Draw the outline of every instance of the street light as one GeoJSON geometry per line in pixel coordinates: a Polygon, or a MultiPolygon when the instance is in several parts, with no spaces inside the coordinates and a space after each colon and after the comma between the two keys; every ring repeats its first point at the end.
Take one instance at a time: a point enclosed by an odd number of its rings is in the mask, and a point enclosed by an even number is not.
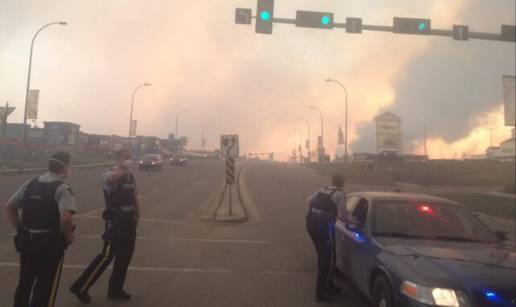
{"type": "Polygon", "coordinates": [[[300,157],[300,163],[301,165],[303,160],[302,151],[302,133],[300,129],[298,128],[293,129],[298,132],[299,136],[299,145],[298,149],[300,157]]]}
{"type": "Polygon", "coordinates": [[[331,79],[327,79],[324,81],[328,82],[332,82],[337,84],[344,90],[345,94],[345,157],[347,160],[348,156],[348,94],[347,90],[343,84],[337,80],[331,79]]]}
{"type": "Polygon", "coordinates": [[[320,109],[314,106],[308,106],[308,108],[318,111],[320,115],[321,121],[321,134],[320,139],[321,137],[320,146],[320,155],[324,154],[324,128],[323,115],[320,109]]]}
{"type": "Polygon", "coordinates": [[[420,119],[422,120],[423,124],[423,133],[424,151],[424,156],[427,157],[427,117],[425,116],[421,116],[420,119]]]}
{"type": "Polygon", "coordinates": [[[205,128],[208,126],[213,124],[213,122],[207,122],[203,124],[201,132],[201,151],[205,152],[204,151],[205,143],[205,128]]]}
{"type": "Polygon", "coordinates": [[[130,139],[132,136],[131,131],[133,120],[133,115],[134,101],[135,95],[138,90],[143,87],[150,87],[151,85],[152,84],[146,82],[142,84],[135,88],[132,94],[131,107],[130,114],[129,133],[128,135],[130,139]]]}
{"type": "Polygon", "coordinates": [[[311,150],[310,146],[311,142],[310,143],[311,133],[311,127],[309,121],[305,119],[299,118],[299,120],[304,122],[307,126],[307,141],[308,143],[306,145],[308,153],[307,155],[309,163],[311,160],[311,150]]]}
{"type": "Polygon", "coordinates": [[[184,113],[188,112],[188,110],[182,110],[176,113],[176,136],[175,134],[176,140],[176,152],[179,145],[179,135],[178,124],[177,124],[179,120],[179,115],[183,114],[184,113]]]}
{"type": "MultiPolygon", "coordinates": [[[[31,75],[32,59],[35,41],[40,32],[44,30],[44,29],[53,25],[67,25],[67,22],[62,21],[58,22],[53,22],[45,25],[40,28],[35,34],[32,40],[31,44],[29,60],[28,73],[26,91],[25,103],[24,110],[23,127],[22,142],[23,154],[21,158],[23,162],[26,152],[25,150],[26,146],[27,131],[26,127],[27,119],[27,113],[29,94],[30,89],[31,75]]],[[[20,164],[20,169],[22,169],[22,164],[20,164]]]]}

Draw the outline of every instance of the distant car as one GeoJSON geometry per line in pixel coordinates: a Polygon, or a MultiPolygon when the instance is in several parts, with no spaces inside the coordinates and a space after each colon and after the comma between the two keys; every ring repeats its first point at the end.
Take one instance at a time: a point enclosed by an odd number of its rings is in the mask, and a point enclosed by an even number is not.
{"type": "Polygon", "coordinates": [[[159,170],[163,170],[163,160],[161,155],[159,154],[147,154],[142,161],[140,161],[139,169],[142,171],[147,170],[153,170],[157,171],[159,170]]]}
{"type": "Polygon", "coordinates": [[[181,156],[174,156],[170,158],[170,165],[185,166],[187,165],[188,161],[189,160],[185,157],[181,156]]]}
{"type": "Polygon", "coordinates": [[[507,232],[493,232],[471,212],[457,203],[444,199],[426,195],[398,193],[374,192],[349,193],[345,204],[341,205],[335,228],[337,266],[371,301],[373,307],[454,306],[463,307],[516,306],[516,255],[514,247],[503,243],[507,238],[507,232]],[[351,218],[347,218],[344,208],[349,212],[351,218]]]}

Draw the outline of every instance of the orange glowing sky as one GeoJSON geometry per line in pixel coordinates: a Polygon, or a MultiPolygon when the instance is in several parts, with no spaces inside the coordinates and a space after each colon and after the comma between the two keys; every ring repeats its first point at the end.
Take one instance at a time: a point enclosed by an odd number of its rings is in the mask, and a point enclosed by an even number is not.
{"type": "MultiPolygon", "coordinates": [[[[319,132],[319,115],[306,107],[315,104],[325,113],[326,146],[331,154],[335,151],[338,126],[344,124],[343,92],[333,84],[323,82],[327,78],[336,78],[347,86],[350,96],[350,140],[352,150],[374,150],[374,140],[365,128],[379,111],[403,109],[408,100],[421,105],[421,116],[436,117],[431,111],[450,103],[463,110],[459,124],[457,114],[443,111],[436,126],[429,125],[429,152],[432,157],[482,153],[489,142],[489,128],[493,128],[494,142],[500,142],[510,136],[510,129],[503,125],[501,75],[515,75],[513,43],[457,42],[449,38],[419,37],[367,32],[358,35],[346,34],[343,29],[330,31],[295,28],[290,25],[275,25],[273,35],[254,34],[254,26],[234,25],[234,8],[240,7],[256,8],[255,0],[196,1],[142,0],[123,1],[37,0],[2,0],[0,4],[0,103],[7,101],[18,108],[9,121],[20,121],[22,116],[29,46],[33,33],[44,23],[64,19],[70,25],[46,29],[37,39],[34,57],[32,88],[40,89],[40,124],[47,120],[79,122],[84,132],[127,135],[131,92],[139,84],[147,80],[153,86],[137,92],[135,113],[139,134],[165,136],[175,128],[175,112],[185,108],[191,111],[181,117],[180,134],[190,137],[190,148],[200,148],[201,124],[211,121],[215,123],[207,132],[208,147],[216,149],[220,133],[239,133],[243,152],[273,152],[284,158],[298,143],[297,127],[306,139],[305,125],[297,118],[307,118],[312,124],[312,145],[319,132]],[[420,81],[421,90],[407,85],[413,75],[424,75],[424,67],[432,67],[432,76],[446,75],[451,66],[438,59],[458,57],[462,60],[453,63],[457,83],[435,77],[420,81]],[[419,96],[416,91],[439,87],[435,92],[419,96]],[[470,79],[471,70],[483,76],[470,79]],[[432,109],[433,100],[443,103],[432,109]],[[480,91],[485,96],[474,95],[474,90],[480,91]],[[447,127],[447,122],[459,125],[447,127]]],[[[362,17],[367,24],[391,24],[393,15],[431,18],[433,28],[451,28],[451,24],[469,24],[474,31],[498,32],[500,24],[515,24],[515,0],[445,0],[423,1],[393,0],[307,1],[277,0],[275,16],[294,18],[296,9],[333,11],[338,22],[348,17],[362,17]]],[[[403,150],[422,153],[418,122],[404,117],[404,129],[409,132],[403,150]]]]}

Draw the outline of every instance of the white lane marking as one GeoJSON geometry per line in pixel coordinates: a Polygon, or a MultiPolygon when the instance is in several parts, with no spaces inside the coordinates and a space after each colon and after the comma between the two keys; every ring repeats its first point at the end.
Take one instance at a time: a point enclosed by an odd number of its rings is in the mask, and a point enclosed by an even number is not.
{"type": "Polygon", "coordinates": [[[158,192],[164,190],[162,188],[158,188],[153,191],[154,192],[158,192]]]}
{"type": "MultiPolygon", "coordinates": [[[[184,221],[165,220],[159,219],[153,219],[141,218],[140,217],[139,222],[157,223],[172,224],[188,224],[188,222],[184,221]]],[[[90,215],[86,216],[82,215],[83,216],[74,216],[77,218],[81,218],[98,219],[102,219],[102,216],[94,215],[90,215]]]]}
{"type": "MultiPolygon", "coordinates": [[[[274,271],[263,271],[241,270],[236,270],[217,268],[193,268],[189,267],[185,268],[177,268],[155,267],[149,267],[131,266],[128,268],[130,271],[151,272],[162,272],[185,273],[219,273],[226,274],[243,273],[247,273],[269,275],[303,274],[311,274],[315,271],[305,270],[296,270],[288,271],[284,270],[274,271]]],[[[80,269],[82,270],[88,267],[85,265],[64,264],[63,267],[65,269],[80,269]]],[[[19,267],[19,263],[13,262],[0,262],[0,267],[19,267]]],[[[112,270],[112,266],[109,266],[108,269],[112,270]]]]}
{"type": "Polygon", "coordinates": [[[101,207],[96,209],[80,214],[76,215],[76,217],[86,217],[93,216],[95,214],[100,212],[104,210],[104,207],[101,207]]]}
{"type": "MultiPolygon", "coordinates": [[[[228,239],[208,239],[186,238],[172,238],[156,237],[152,237],[138,236],[136,240],[149,241],[178,241],[189,242],[212,243],[222,243],[245,244],[253,244],[268,245],[279,244],[280,242],[269,241],[249,240],[242,240],[234,239],[236,240],[228,239]]],[[[97,235],[80,235],[76,238],[89,239],[97,239],[101,236],[97,235]]]]}

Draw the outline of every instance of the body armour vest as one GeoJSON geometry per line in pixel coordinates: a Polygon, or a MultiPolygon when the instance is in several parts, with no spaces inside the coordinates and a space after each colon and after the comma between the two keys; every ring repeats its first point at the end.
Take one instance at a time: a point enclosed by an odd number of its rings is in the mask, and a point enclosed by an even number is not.
{"type": "Polygon", "coordinates": [[[106,204],[106,209],[120,209],[123,207],[135,207],[135,188],[136,188],[134,176],[130,172],[119,178],[115,188],[110,192],[104,191],[104,196],[106,204]]]}
{"type": "Polygon", "coordinates": [[[330,190],[330,193],[324,193],[323,191],[319,191],[316,196],[314,200],[311,208],[312,208],[323,211],[328,214],[331,215],[337,215],[337,207],[336,203],[332,200],[332,197],[334,193],[340,191],[338,190],[330,190]]]}
{"type": "Polygon", "coordinates": [[[63,183],[62,181],[46,182],[40,182],[38,178],[34,178],[28,185],[23,197],[22,226],[34,230],[48,230],[57,231],[61,228],[59,206],[55,199],[55,194],[58,187],[63,183]]]}

